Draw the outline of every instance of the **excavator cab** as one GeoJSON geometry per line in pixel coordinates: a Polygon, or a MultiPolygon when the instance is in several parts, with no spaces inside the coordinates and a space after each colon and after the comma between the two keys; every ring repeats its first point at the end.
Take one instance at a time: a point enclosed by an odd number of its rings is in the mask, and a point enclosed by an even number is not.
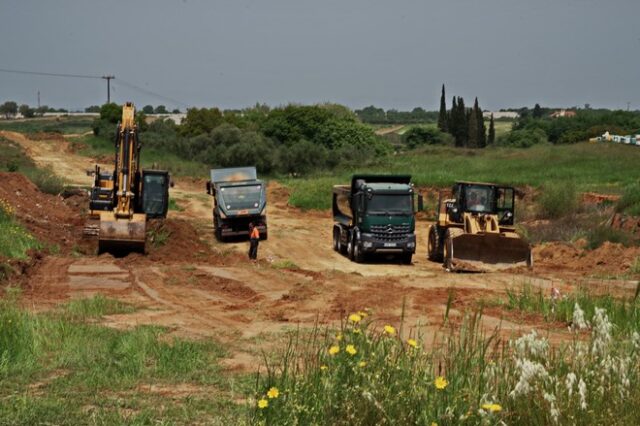
{"type": "Polygon", "coordinates": [[[457,182],[452,189],[450,197],[440,195],[437,222],[429,228],[428,256],[430,260],[442,262],[448,270],[485,271],[524,265],[531,267],[533,262],[530,245],[515,231],[515,191],[513,187],[492,184],[471,182],[457,182]]]}
{"type": "Polygon", "coordinates": [[[169,196],[168,192],[170,184],[169,175],[167,171],[155,170],[142,170],[141,206],[141,211],[145,213],[148,218],[162,218],[167,216],[169,196]]]}

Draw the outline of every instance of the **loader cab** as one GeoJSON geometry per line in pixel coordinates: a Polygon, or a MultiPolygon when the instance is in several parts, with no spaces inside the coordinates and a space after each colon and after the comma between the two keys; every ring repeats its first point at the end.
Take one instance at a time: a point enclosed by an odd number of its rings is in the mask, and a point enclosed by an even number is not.
{"type": "Polygon", "coordinates": [[[167,215],[169,200],[169,196],[168,192],[170,183],[169,174],[167,171],[155,170],[142,170],[141,210],[150,218],[163,218],[167,215]]]}
{"type": "Polygon", "coordinates": [[[499,224],[511,227],[514,223],[514,202],[515,190],[511,187],[492,184],[469,182],[459,182],[454,185],[452,190],[455,201],[447,204],[447,210],[455,222],[462,222],[462,217],[464,213],[497,215],[499,224]]]}

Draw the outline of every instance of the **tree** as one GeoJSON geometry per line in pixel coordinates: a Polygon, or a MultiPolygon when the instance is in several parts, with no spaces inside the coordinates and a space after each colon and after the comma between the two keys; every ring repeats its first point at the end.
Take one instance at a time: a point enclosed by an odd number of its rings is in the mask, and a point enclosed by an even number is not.
{"type": "Polygon", "coordinates": [[[188,108],[186,116],[182,122],[180,129],[181,134],[187,136],[195,136],[204,133],[208,133],[224,122],[223,116],[221,112],[218,108],[188,108]]]}
{"type": "Polygon", "coordinates": [[[477,97],[473,109],[468,110],[468,131],[467,146],[471,148],[480,148],[480,143],[478,139],[479,132],[478,131],[477,108],[477,97]]]}
{"type": "MultiPolygon", "coordinates": [[[[36,114],[42,117],[45,113],[49,111],[49,107],[45,105],[39,106],[41,107],[36,108],[36,114]]],[[[98,111],[99,113],[99,108],[98,111]]]]}
{"type": "Polygon", "coordinates": [[[88,113],[99,113],[100,111],[100,107],[96,105],[91,105],[93,106],[87,107],[83,110],[88,113]]]}
{"type": "Polygon", "coordinates": [[[536,103],[533,110],[532,114],[533,118],[537,119],[542,118],[543,114],[543,113],[542,109],[538,103],[536,103]]]}
{"type": "Polygon", "coordinates": [[[152,105],[145,105],[142,109],[142,111],[146,114],[152,114],[154,113],[154,109],[152,105]]]}
{"type": "Polygon", "coordinates": [[[155,108],[154,112],[157,114],[167,114],[168,112],[165,106],[163,105],[159,105],[155,108]]]}
{"type": "Polygon", "coordinates": [[[438,119],[438,127],[441,131],[446,132],[448,131],[448,125],[447,121],[448,121],[445,96],[445,84],[442,85],[442,90],[440,104],[440,109],[438,119]]]}
{"type": "Polygon", "coordinates": [[[173,109],[172,112],[174,114],[179,114],[180,112],[180,110],[176,108],[177,109],[173,109]]]}
{"type": "Polygon", "coordinates": [[[465,107],[464,100],[462,97],[458,97],[457,100],[456,126],[456,130],[454,135],[455,141],[455,145],[458,147],[462,147],[467,146],[468,142],[468,126],[467,111],[465,107]]]}
{"type": "Polygon", "coordinates": [[[4,104],[0,105],[0,114],[4,114],[6,119],[8,119],[16,115],[18,111],[18,106],[16,102],[12,101],[6,101],[4,104]]]}
{"type": "Polygon", "coordinates": [[[452,100],[452,106],[447,120],[448,126],[448,132],[453,136],[455,136],[459,124],[458,117],[458,111],[456,97],[454,96],[452,100]]]}
{"type": "Polygon", "coordinates": [[[477,136],[478,144],[478,148],[482,148],[486,147],[487,142],[486,141],[486,128],[485,124],[482,110],[479,106],[477,96],[474,105],[474,112],[476,116],[477,125],[478,127],[477,131],[478,137],[477,136]]]}
{"type": "Polygon", "coordinates": [[[493,145],[495,141],[495,132],[494,119],[493,114],[491,114],[487,140],[487,145],[493,145]]]}
{"type": "Polygon", "coordinates": [[[122,116],[122,107],[115,103],[108,103],[101,106],[100,112],[100,119],[109,122],[107,123],[115,124],[119,122],[122,116]]]}
{"type": "Polygon", "coordinates": [[[24,104],[19,107],[19,111],[21,115],[25,118],[30,118],[34,117],[35,113],[34,109],[30,108],[27,104],[24,104]]]}

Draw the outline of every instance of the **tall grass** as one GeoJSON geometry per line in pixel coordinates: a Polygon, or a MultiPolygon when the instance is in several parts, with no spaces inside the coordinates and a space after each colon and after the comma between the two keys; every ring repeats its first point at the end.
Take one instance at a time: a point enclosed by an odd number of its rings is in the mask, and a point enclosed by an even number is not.
{"type": "Polygon", "coordinates": [[[448,187],[458,180],[484,181],[519,186],[529,185],[539,187],[552,182],[575,182],[576,191],[598,191],[614,193],[621,193],[624,187],[636,182],[635,168],[640,159],[640,151],[635,147],[612,144],[597,144],[581,143],[561,146],[542,145],[524,149],[493,147],[481,150],[461,149],[446,147],[427,147],[421,150],[387,157],[380,160],[376,166],[335,170],[330,176],[322,175],[306,178],[284,180],[292,190],[292,205],[299,207],[328,209],[331,205],[330,191],[333,184],[347,184],[353,172],[392,173],[412,174],[414,184],[422,186],[448,187]]]}
{"type": "Polygon", "coordinates": [[[318,328],[307,334],[300,331],[294,333],[278,361],[266,364],[266,371],[256,382],[253,419],[255,423],[276,425],[297,424],[367,425],[376,424],[402,425],[503,424],[533,425],[546,424],[639,424],[640,414],[635,408],[640,396],[640,387],[636,386],[640,373],[640,335],[627,329],[618,333],[615,342],[611,334],[612,325],[605,310],[596,310],[592,317],[586,317],[593,327],[587,331],[576,331],[574,337],[561,346],[553,348],[547,339],[534,332],[508,341],[502,341],[498,332],[487,334],[483,333],[481,313],[467,315],[460,327],[446,326],[429,350],[424,349],[424,339],[419,332],[412,335],[365,319],[343,324],[338,335],[318,328]]]}
{"type": "Polygon", "coordinates": [[[133,312],[133,307],[102,297],[75,301],[49,313],[33,314],[19,308],[19,295],[10,294],[0,301],[0,424],[192,424],[196,422],[211,424],[227,424],[242,411],[242,407],[230,401],[238,385],[224,377],[218,362],[225,352],[219,344],[208,339],[196,341],[170,337],[161,327],[140,326],[125,330],[110,329],[96,324],[102,316],[133,312]],[[171,395],[171,389],[181,382],[193,387],[194,395],[176,399],[171,395]],[[166,386],[168,395],[145,392],[152,385],[166,386]]]}
{"type": "Polygon", "coordinates": [[[13,209],[9,203],[0,198],[0,256],[17,259],[26,259],[28,251],[32,249],[38,249],[42,247],[41,243],[20,224],[15,219],[13,213],[13,209]]]}
{"type": "Polygon", "coordinates": [[[64,179],[56,175],[51,168],[40,168],[29,158],[21,147],[14,144],[4,138],[0,137],[0,170],[5,171],[22,173],[38,187],[43,192],[55,195],[60,193],[64,188],[64,179]]]}
{"type": "Polygon", "coordinates": [[[578,210],[580,206],[579,197],[575,184],[570,181],[561,181],[559,182],[547,183],[543,186],[538,202],[540,216],[549,219],[556,219],[565,216],[569,216],[575,214],[578,210]]]}

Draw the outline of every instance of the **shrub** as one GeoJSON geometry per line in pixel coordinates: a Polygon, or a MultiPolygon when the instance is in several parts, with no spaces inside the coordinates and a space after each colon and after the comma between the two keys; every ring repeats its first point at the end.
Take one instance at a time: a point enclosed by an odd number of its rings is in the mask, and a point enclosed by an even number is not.
{"type": "Polygon", "coordinates": [[[592,249],[596,249],[606,242],[617,243],[627,246],[631,244],[632,240],[631,236],[622,230],[616,229],[609,226],[602,225],[592,229],[587,235],[587,248],[592,249]]]}
{"type": "Polygon", "coordinates": [[[451,136],[435,128],[431,127],[416,126],[409,129],[403,136],[404,143],[411,149],[424,145],[448,144],[451,140],[451,136]]]}
{"type": "Polygon", "coordinates": [[[572,182],[562,182],[558,183],[545,184],[542,188],[542,193],[538,200],[539,214],[542,218],[555,219],[576,213],[579,209],[580,204],[579,197],[575,184],[572,182]]]}
{"type": "Polygon", "coordinates": [[[303,140],[288,146],[281,148],[280,157],[280,167],[283,172],[296,175],[308,173],[312,171],[321,169],[326,166],[328,153],[327,149],[322,146],[317,145],[305,140],[303,140]]]}
{"type": "Polygon", "coordinates": [[[632,184],[626,188],[616,206],[616,211],[621,213],[625,213],[631,215],[636,216],[640,215],[640,185],[636,184],[632,184]]]}
{"type": "Polygon", "coordinates": [[[534,129],[514,130],[498,138],[497,145],[507,146],[521,148],[527,148],[534,145],[546,143],[548,142],[546,133],[541,129],[538,128],[534,129]]]}

